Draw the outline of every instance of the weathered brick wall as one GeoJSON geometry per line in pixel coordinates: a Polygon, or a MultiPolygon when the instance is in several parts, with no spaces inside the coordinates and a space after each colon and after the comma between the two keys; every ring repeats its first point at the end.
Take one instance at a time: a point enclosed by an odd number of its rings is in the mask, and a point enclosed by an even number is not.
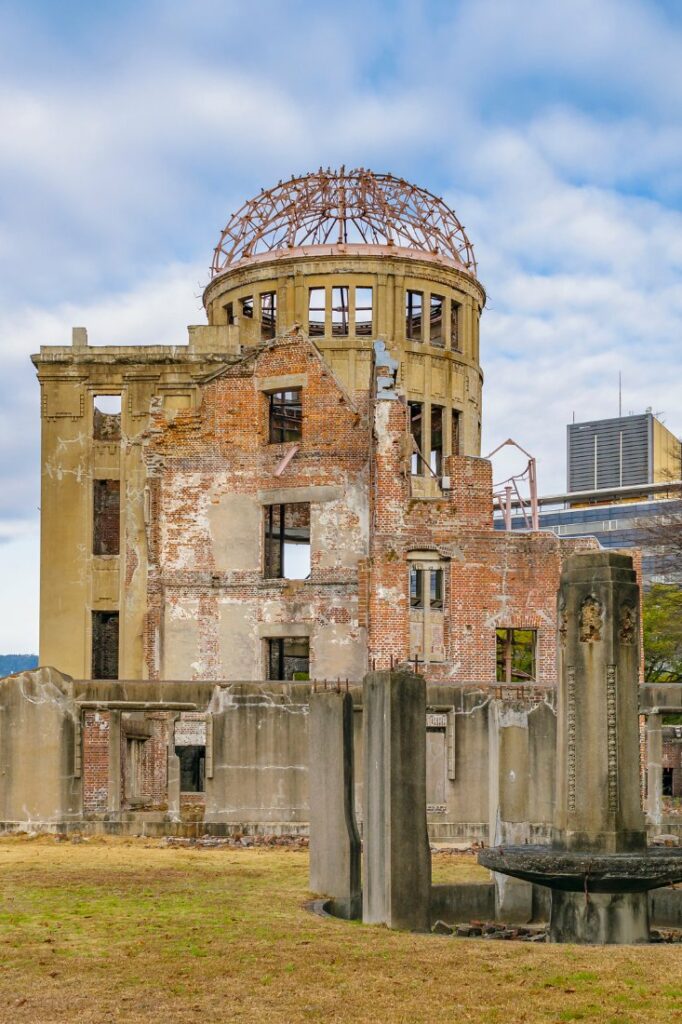
{"type": "Polygon", "coordinates": [[[98,814],[107,812],[108,793],[110,713],[88,710],[83,713],[82,734],[83,753],[82,762],[83,810],[84,814],[98,814]]]}

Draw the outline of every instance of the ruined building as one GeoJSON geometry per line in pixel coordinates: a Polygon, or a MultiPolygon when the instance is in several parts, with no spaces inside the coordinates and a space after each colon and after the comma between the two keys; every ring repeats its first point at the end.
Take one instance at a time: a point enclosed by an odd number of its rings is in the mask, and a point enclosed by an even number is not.
{"type": "Polygon", "coordinates": [[[85,328],[74,328],[71,346],[45,346],[34,358],[42,395],[42,517],[40,662],[60,671],[43,684],[53,695],[29,713],[46,716],[41,757],[56,758],[49,800],[42,789],[29,800],[17,779],[5,786],[4,820],[20,817],[141,823],[161,829],[193,815],[203,828],[306,826],[307,696],[312,685],[359,683],[369,668],[411,663],[425,677],[431,709],[428,725],[432,825],[443,834],[485,835],[499,818],[500,786],[510,786],[505,757],[518,759],[512,814],[536,835],[551,820],[557,588],[563,551],[596,546],[593,538],[563,541],[549,533],[493,530],[491,464],[480,457],[482,380],[478,325],[486,301],[471,245],[453,211],[426,191],[385,174],[316,172],[263,192],[233,216],[220,236],[203,298],[207,323],[189,327],[188,346],[89,346],[85,328]]]}

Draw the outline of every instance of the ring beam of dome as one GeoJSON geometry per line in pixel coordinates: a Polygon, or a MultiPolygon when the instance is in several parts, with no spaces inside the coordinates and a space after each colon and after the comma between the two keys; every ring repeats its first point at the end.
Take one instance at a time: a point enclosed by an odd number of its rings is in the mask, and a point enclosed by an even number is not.
{"type": "Polygon", "coordinates": [[[375,174],[363,169],[346,172],[342,168],[340,172],[321,171],[283,182],[246,202],[227,224],[214,251],[211,276],[217,276],[242,259],[288,248],[317,245],[354,244],[394,245],[449,257],[476,276],[477,267],[472,245],[454,213],[444,202],[427,191],[389,174],[375,174]]]}

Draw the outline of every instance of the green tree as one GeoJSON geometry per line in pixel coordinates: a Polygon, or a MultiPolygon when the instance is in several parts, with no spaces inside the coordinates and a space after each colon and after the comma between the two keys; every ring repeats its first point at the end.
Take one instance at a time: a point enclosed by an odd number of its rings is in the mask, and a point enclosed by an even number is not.
{"type": "Polygon", "coordinates": [[[655,584],[643,596],[643,631],[645,678],[646,682],[682,682],[682,589],[672,584],[655,584]]]}

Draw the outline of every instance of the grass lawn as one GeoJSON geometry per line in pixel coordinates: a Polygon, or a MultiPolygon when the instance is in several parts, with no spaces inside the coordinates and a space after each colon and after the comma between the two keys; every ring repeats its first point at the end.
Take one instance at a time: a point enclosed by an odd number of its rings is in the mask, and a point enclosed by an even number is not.
{"type": "MultiPolygon", "coordinates": [[[[197,1021],[292,1022],[427,1022],[435,1024],[588,1021],[618,1024],[682,1021],[682,956],[679,945],[638,948],[579,948],[421,936],[315,917],[302,909],[307,894],[307,854],[283,849],[211,849],[165,848],[154,840],[93,839],[79,844],[18,837],[0,840],[0,1020],[15,1022],[197,1021]]],[[[470,857],[435,856],[434,881],[487,877],[470,857]]]]}

